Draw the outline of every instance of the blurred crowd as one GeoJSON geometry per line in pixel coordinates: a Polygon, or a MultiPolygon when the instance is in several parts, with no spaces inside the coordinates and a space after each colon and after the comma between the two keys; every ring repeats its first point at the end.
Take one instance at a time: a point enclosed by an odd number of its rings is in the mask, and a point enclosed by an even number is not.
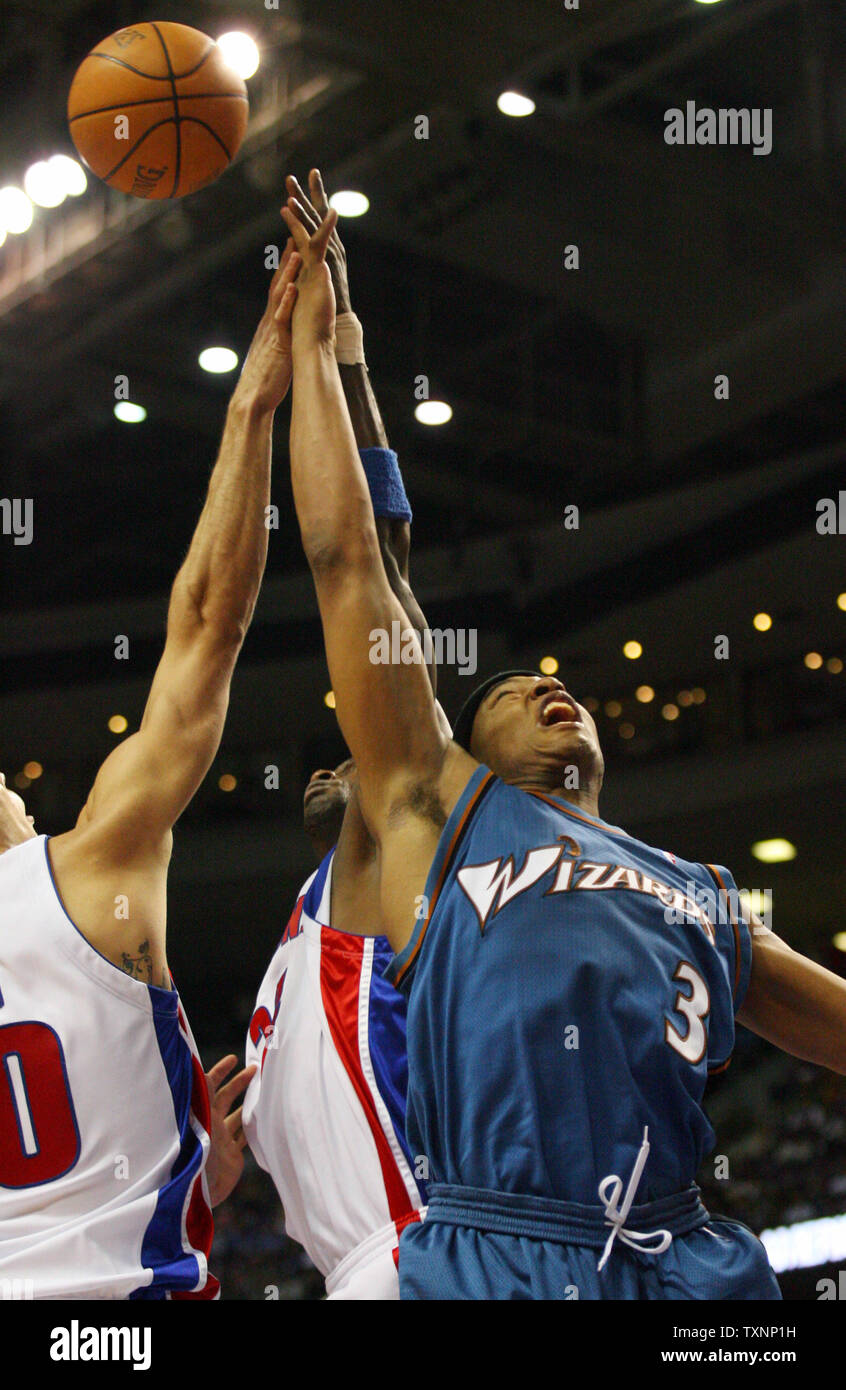
{"type": "Polygon", "coordinates": [[[322,1298],[324,1291],[324,1281],[300,1246],[287,1235],[281,1206],[271,1179],[258,1166],[247,1149],[243,1178],[233,1195],[215,1210],[215,1235],[211,1265],[212,1271],[220,1281],[222,1299],[279,1301],[322,1298]]]}
{"type": "Polygon", "coordinates": [[[717,1134],[715,1152],[703,1163],[698,1179],[706,1206],[714,1212],[741,1220],[756,1231],[846,1213],[846,1078],[793,1059],[739,1029],[737,1052],[731,1068],[706,1097],[706,1107],[717,1134]]]}

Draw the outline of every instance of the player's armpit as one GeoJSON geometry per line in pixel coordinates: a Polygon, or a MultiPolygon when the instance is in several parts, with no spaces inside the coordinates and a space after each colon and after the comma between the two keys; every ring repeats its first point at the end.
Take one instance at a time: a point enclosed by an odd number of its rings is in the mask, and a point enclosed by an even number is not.
{"type": "Polygon", "coordinates": [[[377,847],[366,824],[361,807],[357,781],[354,781],[345,811],[332,865],[330,920],[333,928],[356,935],[375,936],[382,934],[379,888],[379,864],[377,847]]]}
{"type": "Polygon", "coordinates": [[[765,927],[757,931],[753,925],[751,978],[744,1003],[737,1015],[738,1021],[791,1055],[846,1075],[846,981],[795,951],[765,927]]]}

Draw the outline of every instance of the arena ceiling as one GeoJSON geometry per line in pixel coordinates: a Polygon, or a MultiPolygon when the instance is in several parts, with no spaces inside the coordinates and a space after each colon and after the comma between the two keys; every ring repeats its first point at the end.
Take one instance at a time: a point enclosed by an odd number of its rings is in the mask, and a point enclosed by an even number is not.
{"type": "MultiPolygon", "coordinates": [[[[131,3],[57,0],[49,7],[3,0],[1,183],[19,182],[31,161],[70,147],[63,109],[74,68],[101,37],[140,18],[173,18],[210,32],[246,28],[262,46],[263,66],[249,84],[253,120],[241,154],[218,184],[178,204],[143,204],[97,186],[0,247],[0,426],[3,497],[33,497],[38,519],[33,545],[17,548],[0,536],[0,765],[9,773],[36,757],[46,772],[26,793],[44,829],[64,829],[112,740],[104,722],[117,706],[136,723],[160,644],[167,589],[192,533],[232,383],[202,373],[196,355],[212,339],[245,351],[265,296],[264,246],[282,239],[278,211],[284,174],[319,165],[329,187],[359,186],[372,204],[365,219],[343,223],[355,307],[364,323],[372,378],[415,505],[415,574],[431,623],[479,627],[479,667],[556,652],[577,693],[629,701],[640,678],[660,695],[626,748],[608,721],[610,818],[751,875],[751,838],[790,823],[807,848],[801,875],[780,868],[785,934],[822,954],[843,889],[844,696],[835,676],[802,667],[806,649],[844,658],[844,538],[816,533],[816,503],[844,486],[843,392],[846,339],[844,11],[837,0],[618,0],[402,3],[313,0],[307,5],[170,0],[166,14],[131,3]],[[747,147],[674,147],[663,141],[665,110],[687,104],[772,110],[773,150],[762,158],[747,147]],[[693,683],[709,689],[708,715],[668,733],[656,711],[661,698],[693,683]],[[414,381],[422,372],[455,411],[448,427],[432,431],[414,421],[414,381]],[[121,426],[111,415],[117,373],[149,411],[142,427],[121,426]],[[504,87],[532,95],[536,114],[513,121],[495,108],[504,87]],[[132,672],[116,674],[112,642],[118,631],[132,635],[132,672]],[[749,619],[760,606],[776,619],[764,648],[749,619]],[[645,647],[636,677],[620,648],[634,634],[645,647]],[[732,636],[732,661],[715,670],[714,635],[732,636]],[[714,399],[716,375],[729,377],[729,399],[714,399]],[[580,508],[577,534],[562,524],[570,505],[580,508]],[[428,117],[428,139],[414,138],[418,116],[428,117]]],[[[238,676],[220,765],[237,768],[240,790],[223,805],[212,776],[176,840],[173,952],[213,1000],[225,1000],[232,939],[245,943],[236,974],[245,999],[272,944],[289,896],[310,865],[296,826],[301,776],[337,748],[312,597],[289,499],[285,406],[277,416],[275,497],[283,519],[272,539],[267,581],[238,676]],[[271,806],[261,776],[268,762],[283,768],[286,785],[271,806]]],[[[466,682],[446,671],[443,699],[453,710],[466,682]]]]}

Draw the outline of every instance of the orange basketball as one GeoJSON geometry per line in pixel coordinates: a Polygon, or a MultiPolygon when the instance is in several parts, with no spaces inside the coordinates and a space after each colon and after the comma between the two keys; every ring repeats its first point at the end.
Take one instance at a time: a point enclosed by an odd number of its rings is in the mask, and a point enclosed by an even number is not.
{"type": "Polygon", "coordinates": [[[248,100],[244,81],[226,64],[216,42],[196,29],[174,22],[143,22],[110,35],[85,58],[73,78],[68,100],[70,132],[78,153],[94,174],[114,188],[137,197],[157,199],[182,197],[216,180],[227,167],[243,141],[248,119],[248,100]]]}

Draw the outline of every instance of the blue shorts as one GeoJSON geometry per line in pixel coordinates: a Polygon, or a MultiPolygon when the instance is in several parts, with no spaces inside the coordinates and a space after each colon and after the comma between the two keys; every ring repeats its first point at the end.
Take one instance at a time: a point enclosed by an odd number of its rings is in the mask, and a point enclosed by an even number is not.
{"type": "Polygon", "coordinates": [[[666,1202],[631,1209],[630,1229],[652,1232],[659,1227],[673,1231],[672,1244],[660,1254],[637,1250],[617,1239],[602,1271],[596,1270],[609,1229],[600,1208],[497,1195],[499,1213],[508,1202],[507,1219],[492,1219],[481,1203],[457,1206],[455,1194],[472,1190],[430,1187],[430,1206],[426,1221],[405,1227],[399,1242],[400,1298],[411,1300],[778,1300],[782,1297],[762,1243],[742,1222],[710,1217],[696,1196],[694,1208],[689,1197],[669,1216],[666,1202]],[[528,1216],[519,1209],[522,1203],[529,1203],[528,1216]],[[567,1221],[559,1220],[565,1208],[567,1221]]]}

